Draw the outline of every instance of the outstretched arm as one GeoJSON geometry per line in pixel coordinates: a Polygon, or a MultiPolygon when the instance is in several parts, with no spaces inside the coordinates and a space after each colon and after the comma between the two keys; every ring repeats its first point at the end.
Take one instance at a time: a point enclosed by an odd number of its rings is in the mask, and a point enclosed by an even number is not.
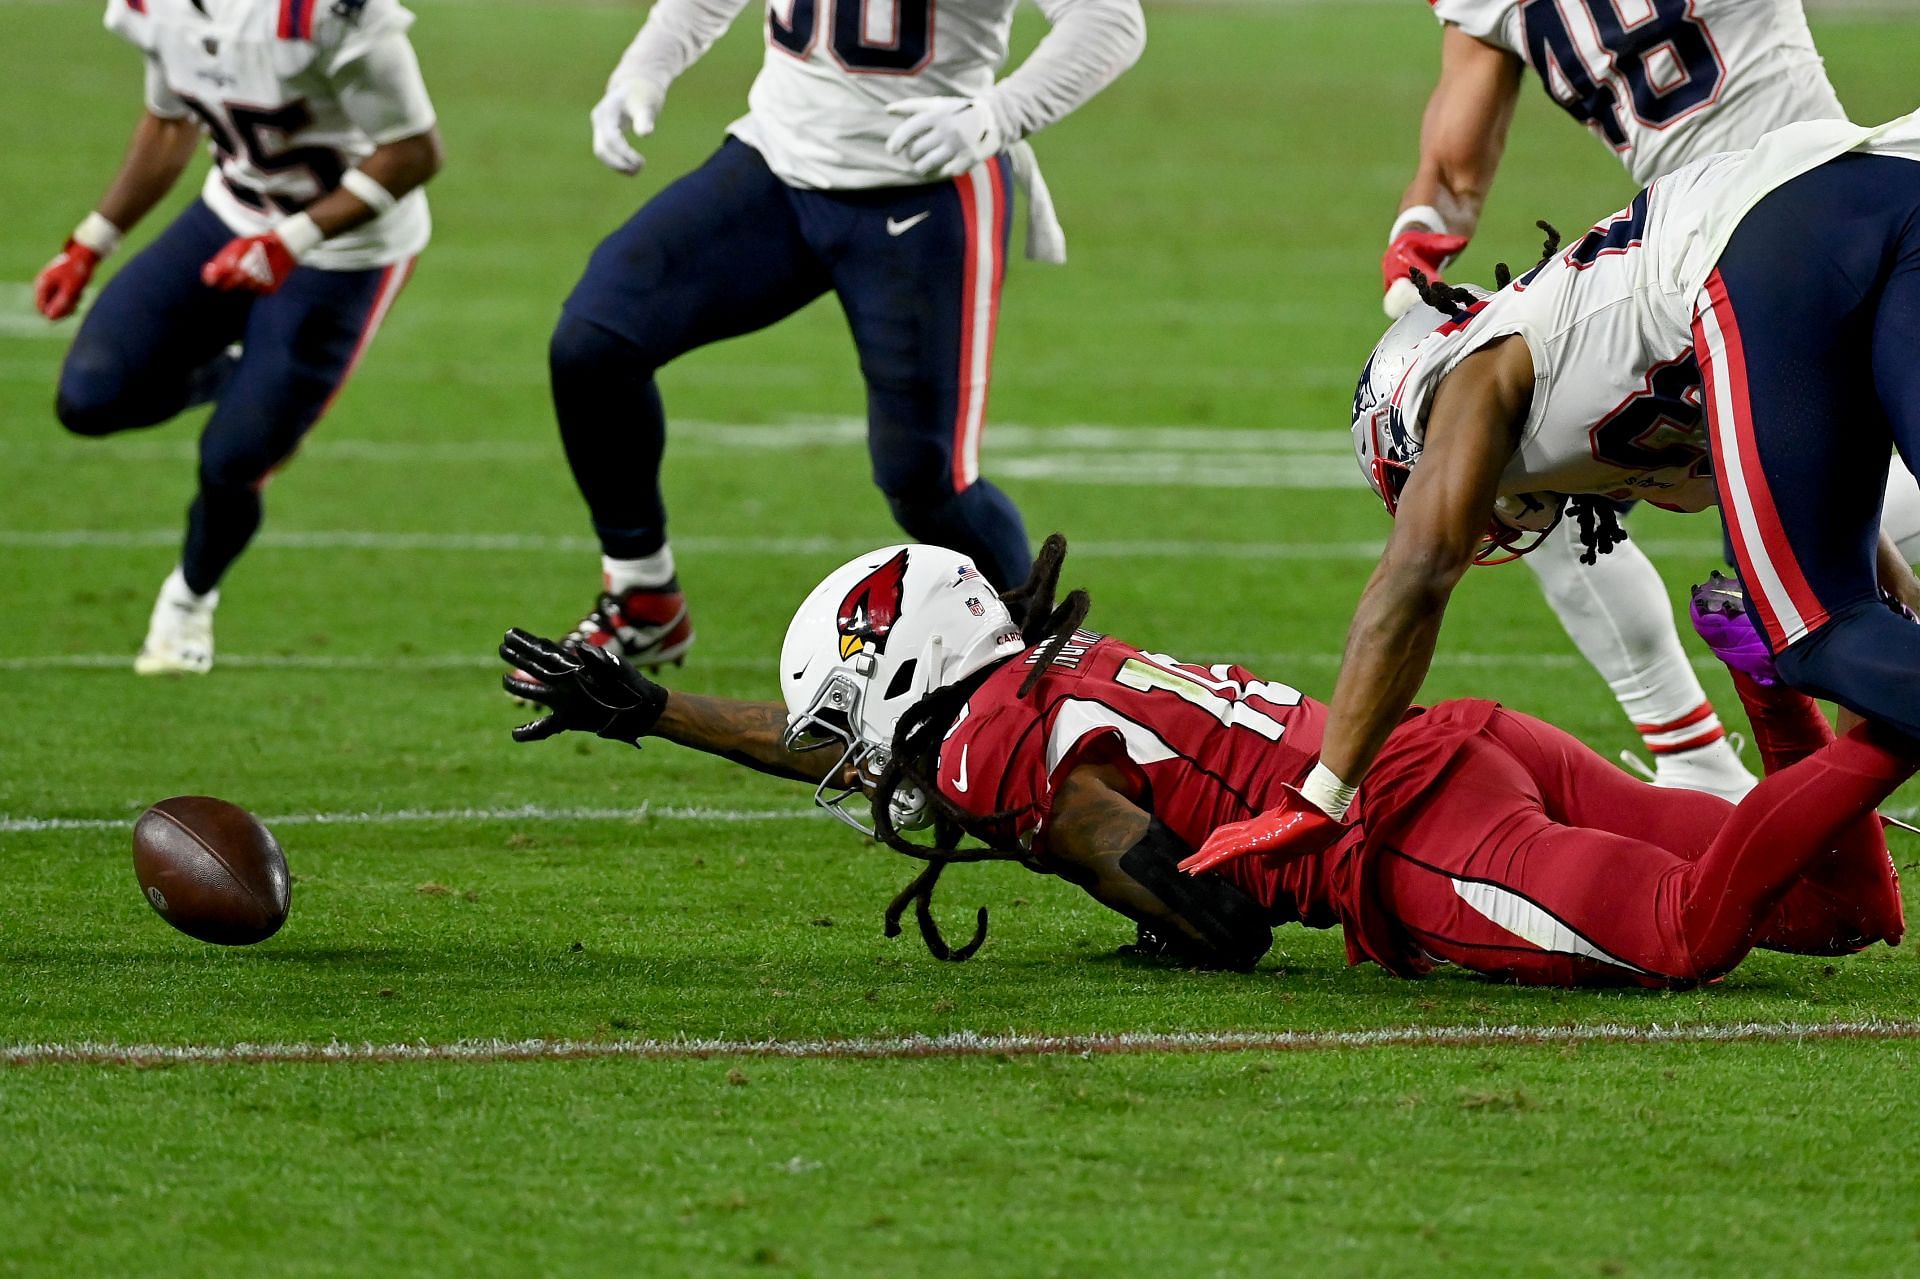
{"type": "Polygon", "coordinates": [[[1176,954],[1209,965],[1239,969],[1251,968],[1270,948],[1272,937],[1265,910],[1249,895],[1220,875],[1188,876],[1177,871],[1178,862],[1190,850],[1128,797],[1125,779],[1109,765],[1081,765],[1066,776],[1056,790],[1042,867],[1081,887],[1102,904],[1135,921],[1176,954]]]}
{"type": "Polygon", "coordinates": [[[1351,625],[1319,762],[1349,797],[1410,705],[1428,671],[1451,592],[1474,558],[1493,513],[1500,475],[1510,460],[1532,401],[1533,361],[1525,341],[1516,335],[1500,339],[1465,360],[1447,375],[1435,393],[1420,457],[1400,497],[1386,551],[1364,590],[1351,625]]]}
{"type": "Polygon", "coordinates": [[[1418,170],[1403,194],[1383,265],[1388,314],[1396,317],[1410,307],[1418,296],[1406,277],[1412,267],[1435,279],[1471,239],[1502,157],[1517,99],[1523,63],[1515,54],[1487,43],[1450,24],[1444,29],[1441,73],[1422,120],[1418,170]]]}
{"type": "Polygon", "coordinates": [[[829,749],[798,753],[784,747],[785,709],[777,703],[758,703],[669,691],[606,650],[593,646],[563,646],[515,628],[505,635],[499,654],[512,668],[502,680],[507,692],[547,708],[550,713],[513,731],[515,741],[538,741],[571,730],[638,745],[642,737],[657,737],[780,777],[818,783],[838,765],[840,754],[829,749]]]}
{"type": "Polygon", "coordinates": [[[781,745],[786,726],[786,709],[778,703],[751,702],[670,691],[659,719],[649,735],[710,754],[771,775],[810,782],[820,782],[838,762],[838,752],[830,750],[798,753],[781,745]]]}

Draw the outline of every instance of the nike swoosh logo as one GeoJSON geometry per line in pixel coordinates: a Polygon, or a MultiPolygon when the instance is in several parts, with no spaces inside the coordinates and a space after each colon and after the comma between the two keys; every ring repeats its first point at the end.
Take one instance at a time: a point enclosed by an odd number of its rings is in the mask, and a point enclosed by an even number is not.
{"type": "Polygon", "coordinates": [[[958,772],[953,784],[957,791],[964,793],[968,791],[969,786],[967,770],[967,757],[970,743],[963,745],[958,768],[958,772]]]}
{"type": "Polygon", "coordinates": [[[900,220],[889,217],[886,222],[886,230],[888,235],[892,237],[898,237],[919,224],[931,216],[931,210],[926,210],[906,219],[900,220]]]}

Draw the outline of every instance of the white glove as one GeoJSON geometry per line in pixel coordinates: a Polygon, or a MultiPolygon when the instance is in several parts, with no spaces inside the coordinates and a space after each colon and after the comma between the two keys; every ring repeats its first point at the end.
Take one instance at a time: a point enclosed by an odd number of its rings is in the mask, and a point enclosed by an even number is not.
{"type": "Polygon", "coordinates": [[[921,175],[937,181],[957,177],[1004,150],[1009,141],[989,102],[983,98],[938,96],[909,98],[890,103],[886,109],[890,115],[907,117],[886,140],[887,151],[906,157],[921,175]]]}
{"type": "Polygon", "coordinates": [[[631,79],[610,84],[606,93],[590,113],[593,152],[602,163],[617,172],[630,176],[639,173],[645,166],[644,156],[629,142],[627,134],[643,139],[651,134],[665,95],[665,88],[643,80],[631,79]]]}

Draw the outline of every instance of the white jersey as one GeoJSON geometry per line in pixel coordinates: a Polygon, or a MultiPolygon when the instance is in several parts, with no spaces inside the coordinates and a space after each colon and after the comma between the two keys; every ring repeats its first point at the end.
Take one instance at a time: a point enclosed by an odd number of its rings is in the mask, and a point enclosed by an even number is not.
{"type": "Polygon", "coordinates": [[[749,114],[731,124],[729,132],[756,148],[783,182],[807,189],[842,189],[910,185],[925,181],[904,156],[889,153],[883,145],[901,120],[886,113],[887,103],[918,96],[977,97],[990,89],[1007,54],[1015,0],[952,0],[938,6],[936,34],[935,0],[769,0],[766,15],[767,53],[749,94],[749,114]]]}
{"type": "Polygon", "coordinates": [[[1694,346],[1694,320],[1704,285],[1740,221],[1768,192],[1837,156],[1856,149],[1920,160],[1920,112],[1876,129],[1827,120],[1789,126],[1768,136],[1752,151],[1710,156],[1661,179],[1570,247],[1418,342],[1403,367],[1370,364],[1356,399],[1356,447],[1409,465],[1419,457],[1434,390],[1463,359],[1500,338],[1517,335],[1527,343],[1534,364],[1534,396],[1517,451],[1500,479],[1500,495],[1512,497],[1574,494],[1643,499],[1677,510],[1700,510],[1717,502],[1694,346]]]}
{"type": "MultiPolygon", "coordinates": [[[[208,135],[215,162],[202,190],[203,201],[238,235],[260,234],[337,186],[340,176],[385,142],[427,131],[435,122],[404,35],[414,15],[392,0],[109,0],[105,25],[143,51],[148,60],[147,106],[167,118],[195,117],[208,135]],[[368,78],[365,64],[381,59],[399,64],[398,73],[368,78]]],[[[355,270],[385,266],[420,253],[431,234],[425,193],[416,188],[383,215],[321,243],[303,262],[322,269],[355,270]]]]}
{"type": "Polygon", "coordinates": [[[1846,119],[1809,31],[1801,0],[1430,0],[1436,17],[1481,40],[1516,54],[1535,70],[1551,97],[1616,151],[1635,180],[1643,184],[1690,161],[1715,153],[1752,147],[1765,134],[1794,121],[1846,119]]]}

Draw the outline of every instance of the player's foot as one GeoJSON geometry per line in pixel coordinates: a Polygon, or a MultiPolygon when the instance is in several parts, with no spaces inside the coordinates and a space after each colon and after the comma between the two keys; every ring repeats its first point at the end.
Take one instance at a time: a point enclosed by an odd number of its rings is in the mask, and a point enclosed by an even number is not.
{"type": "MultiPolygon", "coordinates": [[[[633,588],[617,594],[603,591],[592,609],[562,642],[568,644],[589,644],[606,649],[638,668],[654,669],[667,664],[681,664],[694,639],[688,607],[676,581],[670,581],[662,588],[633,588]]],[[[513,698],[522,705],[533,705],[522,698],[513,698]]]]}
{"type": "Polygon", "coordinates": [[[616,594],[603,592],[592,609],[573,630],[565,641],[605,648],[634,666],[647,669],[682,662],[695,637],[686,599],[674,580],[659,588],[633,588],[616,594]]]}
{"type": "Polygon", "coordinates": [[[1759,783],[1738,757],[1739,737],[1730,736],[1687,750],[1657,754],[1651,769],[1632,751],[1622,751],[1622,761],[1655,785],[1663,788],[1693,790],[1715,795],[1736,804],[1759,783]]]}
{"type": "Polygon", "coordinates": [[[1770,687],[1780,682],[1770,651],[1746,610],[1742,582],[1713,570],[1706,582],[1692,587],[1689,614],[1695,630],[1719,659],[1732,669],[1748,676],[1763,687],[1770,687]]]}
{"type": "Polygon", "coordinates": [[[164,582],[152,612],[147,636],[133,664],[136,674],[205,674],[213,662],[213,615],[219,599],[218,589],[199,596],[188,588],[178,568],[164,582]]]}

